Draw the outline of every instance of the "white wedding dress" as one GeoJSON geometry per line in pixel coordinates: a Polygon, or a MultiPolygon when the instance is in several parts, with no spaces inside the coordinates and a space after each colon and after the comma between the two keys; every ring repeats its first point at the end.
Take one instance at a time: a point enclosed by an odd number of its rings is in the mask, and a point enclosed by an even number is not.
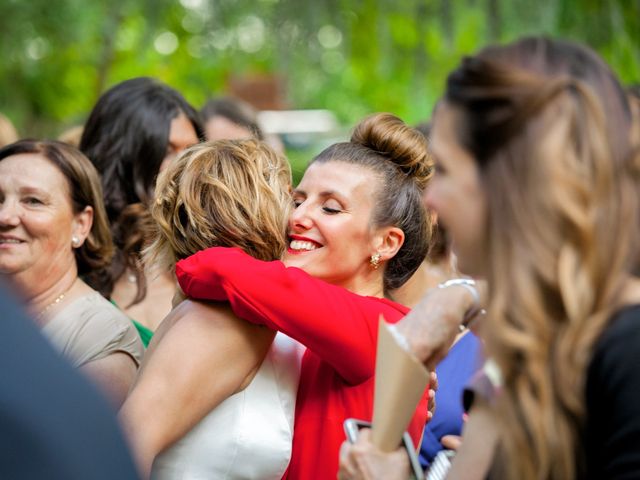
{"type": "Polygon", "coordinates": [[[212,411],[185,436],[156,458],[153,465],[151,476],[153,480],[248,479],[280,480],[285,472],[291,457],[295,403],[300,371],[301,356],[305,348],[282,333],[277,333],[272,345],[255,377],[245,390],[229,397],[212,411]]]}

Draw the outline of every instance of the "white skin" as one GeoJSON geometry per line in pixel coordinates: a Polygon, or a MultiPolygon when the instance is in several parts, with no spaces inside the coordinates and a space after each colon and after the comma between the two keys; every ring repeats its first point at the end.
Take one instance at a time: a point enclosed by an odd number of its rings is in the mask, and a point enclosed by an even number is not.
{"type": "MultiPolygon", "coordinates": [[[[209,412],[229,396],[242,390],[249,384],[262,363],[275,333],[265,328],[237,319],[227,306],[186,301],[173,310],[156,332],[147,352],[135,386],[120,412],[120,418],[134,451],[142,477],[147,478],[156,455],[183,436],[209,412]],[[217,382],[210,382],[213,371],[217,382]]],[[[314,165],[309,168],[294,196],[298,204],[289,221],[289,232],[314,240],[312,251],[286,253],[285,263],[301,267],[309,273],[365,294],[382,296],[383,263],[396,253],[404,237],[396,227],[372,228],[369,221],[373,208],[373,193],[377,178],[367,170],[341,162],[331,162],[324,165],[314,165]],[[377,251],[381,253],[381,266],[375,271],[369,264],[370,256],[377,251]]]]}
{"type": "MultiPolygon", "coordinates": [[[[75,299],[93,290],[78,279],[76,262],[73,249],[81,246],[90,232],[93,219],[93,209],[88,206],[78,213],[73,212],[68,182],[56,166],[40,154],[21,154],[8,157],[0,161],[0,273],[22,296],[41,328],[58,312],[75,299]],[[64,293],[64,298],[56,304],[51,304],[64,293]],[[71,242],[75,236],[78,242],[71,242]]],[[[135,376],[136,364],[131,357],[123,353],[114,353],[102,359],[91,362],[79,369],[85,373],[101,388],[116,407],[121,405],[135,376]]]]}
{"type": "MultiPolygon", "coordinates": [[[[134,319],[151,330],[155,330],[161,321],[171,309],[171,299],[175,291],[175,283],[170,275],[149,274],[146,278],[147,284],[147,294],[142,301],[129,307],[137,292],[137,284],[128,280],[128,273],[126,273],[115,282],[111,297],[115,302],[130,318],[134,319]]],[[[199,142],[195,129],[185,114],[182,112],[171,121],[166,155],[160,167],[160,171],[164,170],[182,151],[199,142]]]]}

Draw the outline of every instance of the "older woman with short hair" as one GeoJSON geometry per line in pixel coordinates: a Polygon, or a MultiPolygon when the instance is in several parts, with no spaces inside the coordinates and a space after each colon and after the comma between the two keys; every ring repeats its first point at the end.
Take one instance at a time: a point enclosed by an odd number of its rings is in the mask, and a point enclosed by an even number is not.
{"type": "Polygon", "coordinates": [[[43,333],[73,365],[87,373],[107,395],[116,407],[122,403],[133,380],[143,352],[142,345],[132,324],[123,314],[90,286],[109,263],[114,252],[103,203],[99,177],[94,167],[83,154],[71,146],[55,141],[23,140],[0,149],[0,273],[22,298],[43,333]]]}

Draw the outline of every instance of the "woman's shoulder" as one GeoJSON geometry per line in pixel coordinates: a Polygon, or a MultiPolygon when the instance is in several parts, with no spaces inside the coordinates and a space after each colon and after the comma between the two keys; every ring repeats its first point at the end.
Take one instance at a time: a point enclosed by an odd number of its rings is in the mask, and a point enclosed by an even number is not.
{"type": "Polygon", "coordinates": [[[613,315],[607,327],[596,343],[588,370],[586,381],[586,421],[584,437],[586,444],[585,449],[589,478],[613,478],[615,472],[622,479],[621,473],[626,473],[625,478],[637,478],[640,473],[640,454],[637,449],[637,440],[640,435],[640,404],[637,400],[637,395],[640,390],[640,375],[637,370],[640,363],[640,305],[631,305],[620,310],[613,315]]]}
{"type": "Polygon", "coordinates": [[[111,353],[120,351],[130,354],[138,364],[143,356],[143,348],[134,325],[128,317],[110,302],[97,292],[93,291],[78,298],[67,306],[59,315],[64,318],[65,328],[69,333],[68,338],[68,349],[76,350],[82,364],[101,358],[111,353]]]}
{"type": "Polygon", "coordinates": [[[84,295],[76,300],[74,303],[70,304],[68,308],[73,310],[74,314],[82,319],[84,323],[89,324],[97,328],[99,327],[119,330],[132,328],[132,323],[125,313],[96,291],[94,291],[84,295]]]}
{"type": "Polygon", "coordinates": [[[612,317],[607,327],[601,336],[597,343],[596,349],[602,349],[621,344],[626,345],[635,342],[640,335],[640,304],[633,304],[625,307],[616,312],[612,317]]]}
{"type": "Polygon", "coordinates": [[[640,374],[638,374],[637,367],[640,363],[640,305],[631,305],[625,307],[613,314],[608,325],[595,344],[587,375],[587,400],[590,401],[607,398],[612,399],[617,399],[630,389],[640,389],[640,374]]]}

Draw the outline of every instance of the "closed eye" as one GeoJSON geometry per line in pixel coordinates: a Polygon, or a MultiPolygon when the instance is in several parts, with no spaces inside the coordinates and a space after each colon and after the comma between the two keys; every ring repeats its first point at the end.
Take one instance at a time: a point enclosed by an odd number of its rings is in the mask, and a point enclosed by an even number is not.
{"type": "Polygon", "coordinates": [[[336,214],[341,213],[341,210],[332,208],[325,206],[323,207],[322,207],[324,212],[328,214],[336,214]]]}

